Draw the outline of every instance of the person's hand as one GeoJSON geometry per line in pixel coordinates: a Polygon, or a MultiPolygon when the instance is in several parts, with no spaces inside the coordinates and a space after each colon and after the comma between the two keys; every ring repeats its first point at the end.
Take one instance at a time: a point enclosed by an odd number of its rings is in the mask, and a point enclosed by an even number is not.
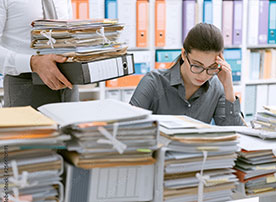
{"type": "Polygon", "coordinates": [[[69,87],[68,88],[72,89],[72,85],[59,70],[56,65],[56,62],[61,63],[62,63],[66,61],[66,57],[60,56],[54,54],[51,54],[47,55],[39,56],[34,54],[31,58],[31,63],[30,61],[32,71],[38,74],[42,80],[47,86],[53,90],[57,90],[69,87]]]}
{"type": "Polygon", "coordinates": [[[230,102],[234,102],[235,100],[234,92],[233,87],[232,74],[232,70],[230,65],[226,62],[222,53],[220,53],[218,57],[217,55],[216,62],[219,66],[220,66],[221,70],[217,75],[222,84],[224,88],[225,94],[226,99],[230,101],[230,102]]]}

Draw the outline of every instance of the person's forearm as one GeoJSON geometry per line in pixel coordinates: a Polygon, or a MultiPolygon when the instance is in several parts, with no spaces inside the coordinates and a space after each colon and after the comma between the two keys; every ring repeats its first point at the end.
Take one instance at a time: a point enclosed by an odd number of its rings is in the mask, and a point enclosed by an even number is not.
{"type": "Polygon", "coordinates": [[[18,75],[22,73],[31,72],[30,64],[30,60],[31,56],[32,55],[26,54],[17,53],[1,46],[0,47],[0,72],[1,74],[18,75]]]}
{"type": "Polygon", "coordinates": [[[233,86],[232,84],[227,85],[229,86],[224,86],[225,99],[229,101],[230,102],[234,102],[236,99],[235,98],[233,86]]]}

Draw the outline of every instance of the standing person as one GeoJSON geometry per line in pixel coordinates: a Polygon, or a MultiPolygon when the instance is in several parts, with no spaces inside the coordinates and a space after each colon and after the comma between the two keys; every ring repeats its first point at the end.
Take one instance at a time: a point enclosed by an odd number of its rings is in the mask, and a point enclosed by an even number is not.
{"type": "Polygon", "coordinates": [[[240,115],[240,103],[238,98],[234,94],[231,67],[225,60],[223,56],[224,43],[222,34],[218,28],[211,24],[199,23],[190,30],[183,44],[182,52],[177,61],[170,69],[162,70],[155,70],[150,72],[145,75],[137,87],[131,99],[130,104],[147,109],[152,110],[154,114],[186,115],[204,122],[210,123],[213,118],[217,125],[244,125],[240,115]]]}
{"type": "Polygon", "coordinates": [[[41,56],[35,55],[35,51],[30,48],[31,38],[30,39],[31,26],[31,22],[38,19],[48,18],[53,19],[69,19],[70,0],[0,0],[0,73],[4,74],[4,106],[6,107],[31,105],[36,108],[44,104],[49,103],[68,101],[78,101],[79,97],[77,88],[70,83],[59,70],[56,65],[56,63],[62,63],[66,61],[65,57],[52,54],[41,56]],[[32,79],[31,72],[37,73],[46,85],[32,85],[32,79]]]}

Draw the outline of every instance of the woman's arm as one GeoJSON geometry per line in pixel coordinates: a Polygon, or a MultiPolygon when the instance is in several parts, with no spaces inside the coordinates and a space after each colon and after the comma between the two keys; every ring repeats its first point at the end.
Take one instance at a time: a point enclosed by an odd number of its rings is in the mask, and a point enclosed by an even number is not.
{"type": "Polygon", "coordinates": [[[241,126],[245,125],[241,117],[240,106],[240,102],[238,98],[236,97],[234,102],[232,102],[228,101],[225,97],[225,95],[222,95],[219,99],[218,103],[217,104],[213,118],[214,118],[216,125],[227,126],[241,126]]]}
{"type": "Polygon", "coordinates": [[[224,88],[225,99],[229,101],[230,102],[234,102],[236,99],[234,93],[232,77],[232,70],[230,65],[226,62],[222,53],[220,53],[220,54],[216,59],[217,64],[219,64],[221,69],[221,73],[220,71],[218,75],[217,75],[222,84],[224,88]]]}

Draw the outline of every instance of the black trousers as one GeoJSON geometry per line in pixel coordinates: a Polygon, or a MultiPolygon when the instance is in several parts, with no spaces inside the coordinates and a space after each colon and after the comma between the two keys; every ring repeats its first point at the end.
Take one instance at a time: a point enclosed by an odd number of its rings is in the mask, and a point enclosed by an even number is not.
{"type": "Polygon", "coordinates": [[[70,102],[79,101],[79,94],[77,86],[73,86],[72,90],[67,88],[60,90],[51,90],[48,86],[44,85],[33,85],[31,73],[25,73],[18,76],[4,75],[4,107],[27,106],[31,106],[35,109],[42,105],[50,103],[65,102],[70,102]]]}

